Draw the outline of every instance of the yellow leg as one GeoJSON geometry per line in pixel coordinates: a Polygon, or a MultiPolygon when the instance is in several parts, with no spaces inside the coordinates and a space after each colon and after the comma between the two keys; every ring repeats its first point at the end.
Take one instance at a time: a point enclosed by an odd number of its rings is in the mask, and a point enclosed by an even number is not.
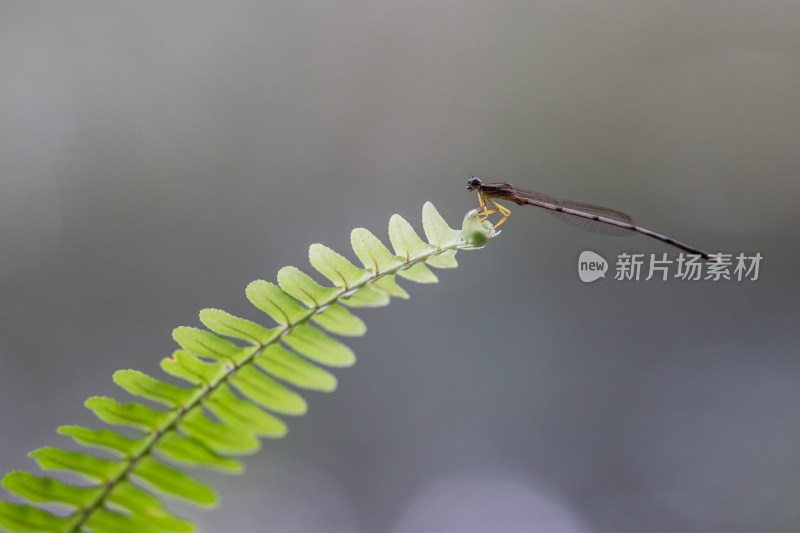
{"type": "Polygon", "coordinates": [[[500,212],[503,218],[499,222],[493,226],[496,229],[507,220],[510,214],[510,210],[498,204],[491,199],[487,199],[488,203],[489,203],[496,209],[490,210],[485,210],[483,215],[491,214],[496,212],[500,212]]]}
{"type": "Polygon", "coordinates": [[[480,192],[478,192],[479,204],[479,208],[485,210],[486,210],[486,203],[483,196],[480,192]]]}
{"type": "Polygon", "coordinates": [[[489,210],[486,203],[486,200],[482,194],[478,191],[479,204],[479,208],[483,211],[478,216],[481,217],[481,221],[485,220],[488,216],[490,214],[497,212],[497,209],[489,210]]]}
{"type": "Polygon", "coordinates": [[[498,204],[492,200],[483,196],[480,192],[478,192],[479,204],[479,209],[483,209],[479,214],[480,220],[481,222],[487,219],[489,215],[500,212],[503,218],[498,223],[494,225],[494,229],[498,227],[507,220],[510,214],[510,210],[498,204]],[[491,204],[494,209],[490,209],[487,204],[491,204]]]}

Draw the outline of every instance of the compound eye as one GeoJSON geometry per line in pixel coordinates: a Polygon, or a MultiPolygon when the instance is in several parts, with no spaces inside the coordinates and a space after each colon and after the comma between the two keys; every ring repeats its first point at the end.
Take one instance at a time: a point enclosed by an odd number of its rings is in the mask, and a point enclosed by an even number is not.
{"type": "Polygon", "coordinates": [[[482,181],[478,178],[476,177],[472,177],[467,180],[467,188],[468,190],[472,190],[480,186],[482,181]]]}

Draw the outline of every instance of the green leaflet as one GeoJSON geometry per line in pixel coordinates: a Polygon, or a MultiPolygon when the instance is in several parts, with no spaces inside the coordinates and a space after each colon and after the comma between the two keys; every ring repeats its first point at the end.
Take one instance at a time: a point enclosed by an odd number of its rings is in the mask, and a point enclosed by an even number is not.
{"type": "Polygon", "coordinates": [[[461,232],[449,227],[443,218],[430,202],[426,202],[422,211],[422,217],[423,229],[430,244],[434,246],[438,249],[444,249],[458,244],[461,239],[461,232]]]}
{"type": "Polygon", "coordinates": [[[355,356],[351,349],[339,341],[331,337],[315,327],[303,324],[296,327],[284,337],[283,341],[299,353],[310,359],[329,366],[342,367],[350,366],[355,363],[355,356]]]}
{"type": "Polygon", "coordinates": [[[458,265],[457,261],[455,258],[455,251],[448,250],[443,252],[439,255],[431,257],[426,263],[431,266],[438,268],[444,269],[449,268],[456,268],[458,265]]]}
{"type": "Polygon", "coordinates": [[[34,458],[41,468],[45,470],[67,470],[76,472],[87,478],[104,482],[110,480],[125,467],[124,461],[114,461],[103,459],[79,452],[66,451],[53,447],[44,447],[28,453],[30,457],[34,458]]]}
{"type": "Polygon", "coordinates": [[[361,336],[367,327],[349,308],[386,306],[392,298],[409,298],[409,293],[396,282],[398,277],[419,283],[435,283],[438,277],[428,268],[455,268],[455,252],[484,246],[495,234],[489,223],[481,220],[475,209],[465,217],[461,232],[448,227],[430,202],[423,207],[422,224],[427,242],[398,214],[388,221],[392,252],[371,232],[360,227],[351,232],[352,250],[364,268],[357,267],[348,258],[318,243],[309,247],[309,264],[327,280],[323,285],[298,268],[288,265],[277,272],[277,284],[257,279],[245,289],[248,300],[277,324],[270,327],[214,308],[202,309],[199,319],[206,328],[176,327],[172,335],[181,348],[160,362],[165,374],[188,383],[181,386],[134,370],[119,370],[112,376],[115,383],[132,396],[167,407],[156,408],[140,403],[125,403],[109,397],[91,397],[85,403],[103,423],[133,427],[142,437],[132,438],[114,430],[61,426],[57,431],[83,446],[100,449],[116,457],[112,459],[47,446],[29,453],[43,470],[61,470],[78,474],[89,482],[76,486],[54,478],[15,470],[2,479],[6,489],[32,504],[61,504],[75,510],[63,518],[31,505],[0,502],[0,526],[6,530],[69,533],[150,533],[194,531],[194,523],[169,513],[162,501],[166,495],[204,506],[215,504],[218,496],[212,488],[183,471],[188,467],[200,467],[228,473],[240,473],[244,467],[237,457],[259,451],[262,438],[280,438],[287,433],[286,423],[275,414],[297,416],[307,412],[307,402],[296,389],[330,392],[337,387],[337,377],[324,367],[346,367],[355,363],[355,353],[337,337],[361,336]]]}
{"type": "Polygon", "coordinates": [[[118,425],[125,425],[149,431],[153,431],[164,426],[171,417],[171,412],[160,412],[148,407],[135,403],[121,404],[112,398],[104,397],[92,397],[86,400],[85,405],[94,412],[97,417],[108,423],[118,425]]]}
{"type": "Polygon", "coordinates": [[[224,361],[232,363],[239,363],[252,353],[252,349],[239,347],[230,341],[211,332],[197,328],[187,327],[178,327],[173,330],[173,337],[185,350],[198,356],[220,361],[224,361]]]}
{"type": "Polygon", "coordinates": [[[192,354],[178,350],[173,353],[172,357],[161,360],[161,366],[164,371],[170,375],[184,379],[192,383],[200,385],[209,385],[225,373],[225,364],[214,362],[205,362],[200,360],[192,354]]]}
{"type": "Polygon", "coordinates": [[[310,308],[319,308],[325,305],[334,299],[341,292],[336,288],[324,287],[316,282],[309,276],[295,267],[287,266],[279,270],[277,277],[279,285],[284,291],[310,308]]]}
{"type": "MultiPolygon", "coordinates": [[[[371,287],[384,292],[390,296],[397,297],[403,299],[407,299],[411,296],[403,288],[398,285],[395,279],[395,276],[387,275],[373,282],[371,287]]],[[[418,266],[425,268],[425,265],[419,264],[418,266]]],[[[402,270],[399,272],[404,272],[407,270],[402,270]]]]}
{"type": "Polygon", "coordinates": [[[134,440],[107,429],[96,430],[75,426],[61,426],[56,430],[60,434],[70,436],[78,443],[88,447],[96,447],[114,451],[123,456],[132,456],[142,443],[142,440],[134,440]]]}
{"type": "Polygon", "coordinates": [[[398,275],[404,278],[420,283],[434,283],[438,282],[438,278],[425,264],[419,263],[410,267],[410,268],[399,271],[398,275]]]}
{"type": "Polygon", "coordinates": [[[50,502],[61,503],[71,507],[78,508],[87,507],[102,491],[102,487],[87,487],[71,485],[50,477],[39,477],[23,471],[12,471],[3,478],[2,484],[8,490],[32,502],[50,502]]]}
{"type": "Polygon", "coordinates": [[[274,284],[262,280],[258,280],[250,283],[247,287],[246,292],[247,297],[253,305],[267,314],[279,324],[284,326],[292,325],[301,320],[307,315],[307,310],[293,298],[279,287],[274,284]]]}
{"type": "Polygon", "coordinates": [[[343,288],[346,290],[355,285],[365,282],[371,276],[370,271],[359,269],[343,256],[332,250],[320,244],[312,244],[309,249],[309,260],[312,266],[333,283],[337,287],[343,288]]]}
{"type": "Polygon", "coordinates": [[[362,336],[366,331],[366,326],[363,321],[344,307],[339,304],[333,304],[321,310],[320,313],[313,315],[312,320],[328,331],[335,334],[346,336],[362,336]]]}
{"type": "Polygon", "coordinates": [[[168,531],[183,532],[194,531],[194,526],[190,521],[175,516],[166,510],[159,499],[141,488],[127,481],[120,481],[109,495],[108,500],[112,503],[126,509],[135,515],[145,518],[152,524],[168,531]]]}
{"type": "Polygon", "coordinates": [[[0,501],[0,525],[8,531],[21,532],[38,532],[57,533],[68,531],[75,522],[75,519],[65,518],[58,517],[50,513],[28,505],[23,505],[2,501],[0,501]]]}
{"type": "Polygon", "coordinates": [[[274,329],[268,329],[252,321],[236,317],[224,311],[217,309],[202,309],[199,315],[201,322],[210,330],[220,335],[241,339],[255,345],[260,345],[267,344],[278,334],[278,330],[274,329]]]}
{"type": "Polygon", "coordinates": [[[251,431],[238,429],[210,420],[202,410],[196,409],[186,414],[179,424],[180,430],[188,435],[202,442],[211,450],[222,455],[242,455],[256,453],[260,448],[260,441],[251,431]]]}
{"type": "Polygon", "coordinates": [[[390,218],[389,227],[389,236],[396,255],[403,257],[406,261],[410,261],[412,258],[432,253],[436,247],[424,242],[417,234],[409,223],[399,215],[395,214],[390,218]]]}
{"type": "Polygon", "coordinates": [[[355,253],[366,269],[372,272],[373,277],[397,268],[404,264],[405,259],[393,255],[389,250],[374,234],[363,228],[356,228],[351,233],[351,244],[355,253]]]}
{"type": "Polygon", "coordinates": [[[131,470],[132,474],[145,481],[160,491],[192,502],[198,505],[214,505],[217,501],[217,495],[215,491],[206,485],[175,469],[169,467],[155,460],[150,456],[142,458],[131,470]]]}
{"type": "Polygon", "coordinates": [[[255,364],[274,376],[297,387],[313,390],[328,392],[335,390],[337,383],[336,377],[332,374],[278,344],[274,344],[267,347],[255,361],[255,364]]]}
{"type": "Polygon", "coordinates": [[[155,449],[178,463],[195,466],[203,466],[233,473],[240,473],[244,468],[240,461],[222,456],[211,450],[198,438],[181,436],[175,432],[170,432],[161,437],[155,449]]]}
{"type": "Polygon", "coordinates": [[[240,369],[230,381],[241,393],[255,403],[274,412],[291,415],[301,415],[306,413],[307,409],[306,401],[297,393],[288,389],[251,365],[240,369]]]}
{"type": "Polygon", "coordinates": [[[260,436],[276,438],[284,436],[287,431],[285,423],[281,420],[267,413],[257,406],[247,401],[240,399],[232,393],[226,384],[221,384],[217,390],[206,403],[207,407],[226,425],[244,432],[251,432],[260,436]]]}
{"type": "Polygon", "coordinates": [[[354,289],[344,294],[340,302],[349,307],[380,307],[388,305],[390,301],[390,297],[387,293],[376,288],[370,285],[358,289],[354,289]]]}
{"type": "Polygon", "coordinates": [[[95,510],[87,521],[87,526],[97,531],[107,531],[117,533],[162,533],[163,529],[159,527],[148,519],[140,516],[132,515],[124,515],[120,513],[103,508],[95,510]]]}
{"type": "Polygon", "coordinates": [[[190,389],[184,389],[176,386],[156,379],[136,370],[120,370],[115,372],[112,378],[114,382],[132,395],[146,398],[155,402],[163,404],[169,407],[177,407],[182,406],[189,402],[195,392],[190,389]]]}

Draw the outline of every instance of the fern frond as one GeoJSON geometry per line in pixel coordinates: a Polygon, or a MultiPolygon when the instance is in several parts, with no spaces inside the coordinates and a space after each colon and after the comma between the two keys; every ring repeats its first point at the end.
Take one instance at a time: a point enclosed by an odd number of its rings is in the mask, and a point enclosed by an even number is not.
{"type": "Polygon", "coordinates": [[[134,370],[118,370],[112,378],[125,392],[159,406],[120,402],[108,397],[90,397],[85,404],[101,421],[138,430],[139,438],[130,438],[112,430],[62,426],[57,431],[83,446],[103,450],[109,458],[47,446],[29,453],[41,469],[71,472],[85,480],[83,485],[73,485],[51,477],[38,477],[20,470],[7,474],[2,482],[8,491],[33,504],[58,504],[69,509],[63,517],[32,505],[0,501],[0,527],[13,531],[125,533],[194,531],[192,522],[173,515],[163,506],[164,494],[205,507],[217,503],[216,491],[183,471],[183,466],[202,467],[236,474],[244,469],[237,457],[258,451],[261,437],[278,438],[287,434],[286,424],[278,415],[299,416],[307,411],[307,402],[294,388],[330,392],[338,386],[335,376],[322,367],[347,367],[355,363],[355,355],[349,347],[334,336],[363,336],[365,324],[347,308],[386,306],[392,298],[408,298],[408,293],[396,283],[396,276],[425,284],[438,281],[431,268],[457,267],[455,251],[480,247],[495,234],[488,223],[479,221],[475,212],[469,213],[460,232],[449,227],[430,202],[423,207],[423,228],[428,242],[419,237],[408,222],[396,214],[390,218],[389,236],[393,252],[365,228],[353,230],[350,241],[362,268],[320,243],[309,247],[309,263],[333,286],[323,285],[299,269],[287,265],[278,272],[277,285],[259,279],[247,286],[246,297],[277,324],[270,328],[217,309],[203,309],[199,319],[207,329],[177,327],[172,335],[181,348],[160,363],[164,372],[187,383],[183,388],[134,370]]]}

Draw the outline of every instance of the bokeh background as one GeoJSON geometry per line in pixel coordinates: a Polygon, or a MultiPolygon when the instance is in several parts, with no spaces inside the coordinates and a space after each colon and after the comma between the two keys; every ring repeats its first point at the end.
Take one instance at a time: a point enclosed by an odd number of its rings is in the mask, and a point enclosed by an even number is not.
{"type": "Polygon", "coordinates": [[[158,362],[175,348],[169,332],[176,325],[198,325],[197,310],[212,306],[266,322],[245,300],[244,287],[253,279],[273,280],[282,265],[307,266],[307,245],[318,241],[349,255],[349,230],[362,225],[385,239],[389,215],[400,212],[421,232],[420,207],[430,199],[455,228],[477,199],[463,189],[470,174],[628,211],[644,226],[704,248],[765,256],[757,282],[579,282],[576,265],[580,251],[674,253],[661,243],[641,237],[626,239],[584,233],[533,208],[515,209],[501,235],[482,251],[459,253],[460,268],[441,272],[438,286],[404,284],[412,299],[358,312],[370,329],[365,337],[349,341],[360,362],[337,373],[340,389],[330,395],[309,393],[310,413],[290,422],[290,435],[249,458],[243,477],[200,474],[221,490],[223,504],[212,513],[172,506],[198,520],[202,531],[359,532],[796,532],[800,527],[800,376],[797,263],[800,181],[800,14],[796,1],[426,2],[3,2],[0,6],[0,448],[0,471],[36,468],[25,452],[44,445],[72,445],[53,430],[65,422],[100,426],[81,404],[91,394],[126,396],[110,382],[113,370],[132,367],[159,376],[158,362]]]}

